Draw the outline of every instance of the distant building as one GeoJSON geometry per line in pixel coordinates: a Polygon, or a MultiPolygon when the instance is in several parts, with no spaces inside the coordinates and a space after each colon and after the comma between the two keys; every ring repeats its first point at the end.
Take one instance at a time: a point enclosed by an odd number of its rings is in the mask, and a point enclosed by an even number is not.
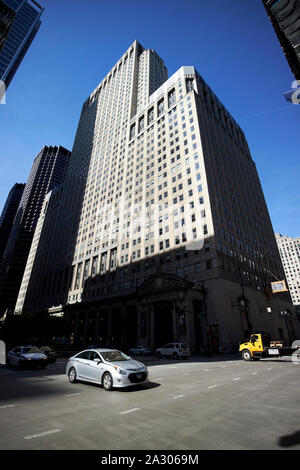
{"type": "Polygon", "coordinates": [[[46,194],[58,185],[60,185],[64,180],[70,156],[70,152],[61,146],[57,147],[47,147],[45,146],[35,159],[19,205],[0,265],[0,314],[5,312],[6,309],[10,310],[14,310],[15,305],[23,274],[35,229],[46,194]]]}
{"type": "Polygon", "coordinates": [[[300,306],[300,237],[293,238],[279,234],[276,234],[276,238],[279,250],[290,292],[293,304],[300,306]]]}
{"type": "Polygon", "coordinates": [[[291,70],[297,80],[300,80],[300,0],[262,0],[270,20],[276,33],[291,70]]]}
{"type": "MultiPolygon", "coordinates": [[[[35,0],[0,0],[0,81],[4,82],[6,90],[7,89],[35,36],[41,24],[40,18],[44,10],[35,0]]],[[[5,90],[2,86],[0,90],[0,100],[5,90]]]]}
{"type": "Polygon", "coordinates": [[[241,341],[256,329],[267,331],[274,337],[289,339],[299,326],[294,316],[290,317],[289,331],[280,316],[280,310],[293,308],[288,293],[277,293],[268,303],[264,293],[265,285],[276,279],[284,279],[284,273],[267,207],[255,165],[242,129],[193,66],[181,66],[169,79],[163,60],[151,49],[146,50],[136,40],[118,61],[84,103],[64,184],[50,196],[39,219],[18,302],[18,310],[42,313],[61,310],[70,320],[70,337],[81,346],[94,343],[123,347],[139,344],[155,347],[171,341],[187,342],[194,352],[210,347],[217,352],[219,346],[241,341]]]}
{"type": "Polygon", "coordinates": [[[0,221],[0,261],[2,259],[9,236],[11,231],[16,213],[26,184],[20,184],[16,183],[10,191],[1,214],[0,221]]]}

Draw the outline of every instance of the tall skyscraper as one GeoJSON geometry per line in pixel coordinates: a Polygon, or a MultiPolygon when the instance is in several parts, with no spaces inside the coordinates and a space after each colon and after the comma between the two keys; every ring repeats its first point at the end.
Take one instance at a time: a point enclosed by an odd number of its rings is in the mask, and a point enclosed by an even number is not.
{"type": "Polygon", "coordinates": [[[291,294],[292,300],[294,305],[300,306],[300,237],[294,238],[286,236],[280,234],[276,234],[276,238],[287,281],[289,289],[291,294]]]}
{"type": "MultiPolygon", "coordinates": [[[[0,79],[5,85],[6,90],[10,83],[32,42],[41,24],[40,18],[44,10],[35,0],[0,0],[0,79]]],[[[4,93],[4,86],[0,90],[0,100],[4,93]]]]}
{"type": "MultiPolygon", "coordinates": [[[[255,166],[243,132],[194,67],[185,65],[169,78],[163,61],[153,50],[145,50],[136,40],[84,103],[64,186],[51,202],[52,195],[44,208],[35,237],[31,260],[23,280],[17,311],[61,311],[70,318],[70,335],[79,345],[95,341],[125,347],[135,343],[153,346],[175,340],[187,341],[193,350],[238,342],[255,329],[270,331],[273,336],[290,338],[278,314],[280,309],[291,305],[289,295],[279,294],[268,303],[264,294],[264,285],[284,275],[272,226],[255,166]],[[272,316],[268,313],[271,304],[272,316]]],[[[294,317],[290,326],[291,337],[298,324],[294,317]]]]}
{"type": "Polygon", "coordinates": [[[14,219],[26,184],[20,184],[16,183],[10,191],[1,214],[0,219],[0,261],[2,259],[9,236],[12,228],[14,219]]]}
{"type": "Polygon", "coordinates": [[[297,80],[300,80],[300,0],[262,0],[268,15],[290,67],[292,72],[297,80]]]}
{"type": "Polygon", "coordinates": [[[70,156],[70,152],[61,146],[57,147],[45,147],[39,153],[35,159],[18,208],[11,231],[0,266],[0,313],[14,309],[23,274],[35,229],[46,194],[56,186],[61,184],[64,180],[70,156]]]}

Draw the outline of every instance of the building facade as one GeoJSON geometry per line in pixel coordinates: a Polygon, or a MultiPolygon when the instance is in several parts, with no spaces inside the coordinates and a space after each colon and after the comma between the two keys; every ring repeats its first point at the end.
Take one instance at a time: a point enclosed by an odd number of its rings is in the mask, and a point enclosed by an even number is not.
{"type": "Polygon", "coordinates": [[[284,274],[272,226],[255,166],[242,130],[193,66],[183,66],[168,79],[165,64],[153,50],[145,50],[136,40],[86,101],[83,106],[69,167],[58,204],[49,204],[40,224],[23,288],[18,311],[62,312],[70,318],[70,336],[74,342],[84,345],[92,342],[127,347],[137,343],[155,347],[173,340],[188,341],[193,351],[236,343],[258,328],[283,338],[295,335],[299,324],[294,314],[286,328],[279,315],[281,309],[291,307],[289,295],[282,293],[268,301],[264,294],[264,288],[274,275],[281,279],[284,274]],[[52,236],[46,228],[55,227],[52,236]]]}
{"type": "Polygon", "coordinates": [[[286,236],[280,234],[276,234],[276,238],[287,281],[293,304],[296,306],[300,306],[300,237],[294,238],[286,236]]]}
{"type": "Polygon", "coordinates": [[[283,51],[289,64],[291,70],[297,81],[300,80],[300,0],[262,0],[269,18],[272,24],[283,51]]]}
{"type": "Polygon", "coordinates": [[[70,156],[70,152],[61,146],[57,147],[49,147],[45,146],[36,157],[33,163],[30,174],[22,195],[0,265],[0,312],[1,314],[8,310],[14,310],[23,274],[35,229],[46,194],[56,186],[61,184],[64,180],[70,156]]]}
{"type": "Polygon", "coordinates": [[[13,224],[16,213],[24,190],[25,184],[16,183],[10,191],[2,211],[0,218],[0,262],[4,254],[5,249],[13,224]]]}
{"type": "MultiPolygon", "coordinates": [[[[35,0],[1,0],[0,5],[0,13],[1,17],[0,24],[0,44],[2,44],[0,48],[0,79],[5,85],[5,89],[7,89],[35,36],[38,31],[41,24],[40,18],[44,10],[35,0]]],[[[4,93],[4,87],[1,87],[0,92],[2,92],[1,99],[4,93]]]]}

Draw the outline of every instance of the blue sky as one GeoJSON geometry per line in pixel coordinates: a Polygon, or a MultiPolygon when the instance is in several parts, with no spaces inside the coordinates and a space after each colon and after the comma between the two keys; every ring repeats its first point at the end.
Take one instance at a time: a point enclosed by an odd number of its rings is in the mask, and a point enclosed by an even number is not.
{"type": "Polygon", "coordinates": [[[0,105],[0,156],[1,162],[0,185],[0,213],[10,189],[17,182],[26,182],[34,158],[44,145],[63,145],[71,150],[83,102],[136,38],[145,48],[153,48],[164,60],[170,75],[183,65],[194,65],[243,129],[259,174],[275,232],[295,237],[300,235],[299,182],[300,171],[299,150],[299,121],[300,107],[286,102],[281,94],[289,90],[294,79],[263,6],[261,0],[215,0],[211,2],[203,0],[94,0],[39,0],[45,9],[40,30],[8,89],[5,105],[0,105]]]}

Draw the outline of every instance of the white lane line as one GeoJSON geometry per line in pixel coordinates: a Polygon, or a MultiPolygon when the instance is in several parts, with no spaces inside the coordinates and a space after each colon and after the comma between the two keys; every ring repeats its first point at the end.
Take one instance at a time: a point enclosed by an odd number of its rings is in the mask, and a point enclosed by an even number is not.
{"type": "Polygon", "coordinates": [[[176,399],[185,397],[185,395],[176,395],[178,396],[174,396],[173,399],[176,400],[176,399]]]}
{"type": "Polygon", "coordinates": [[[212,389],[217,387],[217,385],[211,385],[213,386],[209,386],[208,389],[212,389]]]}
{"type": "Polygon", "coordinates": [[[30,435],[24,437],[24,439],[28,440],[36,438],[45,436],[51,434],[57,433],[63,431],[60,429],[54,429],[52,430],[46,431],[38,434],[30,435]]]}
{"type": "Polygon", "coordinates": [[[252,372],[253,375],[256,375],[258,373],[256,372],[252,372]]]}
{"type": "Polygon", "coordinates": [[[81,395],[81,393],[79,392],[76,393],[66,394],[65,393],[65,397],[71,397],[81,395]]]}
{"type": "Polygon", "coordinates": [[[236,378],[234,378],[233,381],[237,381],[242,380],[238,377],[236,378]]]}
{"type": "Polygon", "coordinates": [[[121,412],[118,413],[121,415],[122,415],[134,412],[140,409],[141,408],[135,408],[121,412]]]}
{"type": "Polygon", "coordinates": [[[14,404],[10,404],[8,405],[4,405],[0,406],[0,410],[1,409],[11,408],[15,406],[14,404]]]}

